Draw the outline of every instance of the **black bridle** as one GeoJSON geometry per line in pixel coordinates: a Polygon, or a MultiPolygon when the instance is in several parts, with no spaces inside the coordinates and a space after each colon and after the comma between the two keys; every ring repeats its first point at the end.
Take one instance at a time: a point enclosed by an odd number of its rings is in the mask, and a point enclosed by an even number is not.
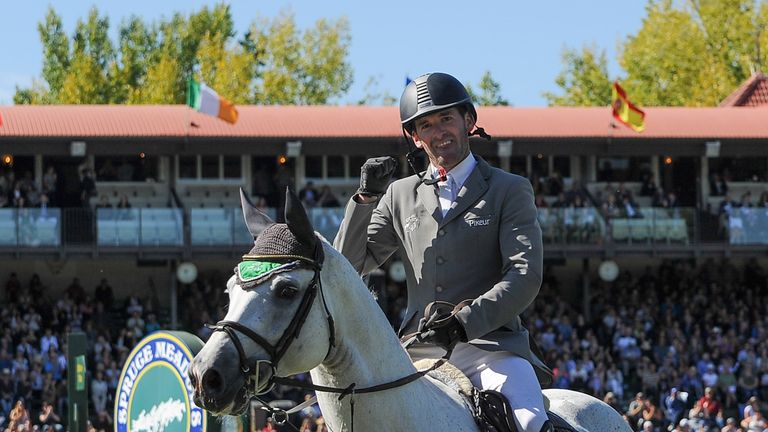
{"type": "MultiPolygon", "coordinates": [[[[253,384],[253,391],[255,395],[268,393],[277,381],[276,372],[278,364],[290,346],[293,340],[298,338],[316,297],[319,292],[325,310],[329,332],[329,346],[327,355],[335,345],[335,330],[333,318],[327,305],[322,289],[320,274],[322,268],[323,254],[315,252],[315,261],[302,256],[292,255],[244,255],[242,260],[253,261],[266,259],[293,260],[299,262],[299,266],[307,266],[314,271],[314,275],[305,291],[300,304],[291,321],[276,344],[271,343],[248,327],[236,321],[222,320],[213,325],[206,326],[214,331],[224,331],[232,341],[238,353],[241,371],[244,375],[248,385],[253,384]],[[257,360],[253,362],[249,361],[241,342],[236,332],[240,332],[262,348],[269,354],[269,360],[257,360]],[[268,364],[272,372],[265,390],[259,391],[258,386],[258,367],[260,363],[268,364]]],[[[320,248],[319,243],[315,248],[320,248]]]]}
{"type": "MultiPolygon", "coordinates": [[[[415,381],[445,363],[450,356],[452,350],[448,351],[445,356],[434,363],[431,367],[413,373],[390,382],[358,389],[355,382],[344,388],[321,386],[294,379],[276,376],[277,366],[293,340],[297,339],[310,311],[316,297],[319,292],[327,318],[329,333],[329,346],[326,359],[335,345],[335,329],[334,322],[323,293],[320,275],[323,262],[322,246],[318,243],[316,247],[314,260],[305,257],[292,255],[244,255],[242,260],[291,260],[298,261],[300,265],[307,265],[314,271],[314,275],[293,318],[276,344],[274,345],[246,326],[235,321],[223,320],[214,325],[206,325],[210,330],[225,332],[232,341],[238,353],[241,371],[244,375],[247,387],[253,384],[253,397],[269,392],[275,384],[288,385],[305,389],[339,394],[338,400],[357,394],[371,393],[399,387],[415,381]],[[251,364],[236,332],[240,332],[265,350],[270,356],[270,360],[257,360],[251,364]],[[258,390],[258,367],[260,363],[268,364],[271,369],[270,378],[263,390],[258,390]]],[[[286,422],[288,414],[304,406],[308,402],[287,412],[276,408],[268,408],[266,402],[264,408],[271,413],[273,417],[282,417],[286,422]]],[[[354,430],[354,399],[350,398],[351,414],[351,430],[354,430]]],[[[403,344],[407,348],[416,338],[415,336],[403,344]]]]}

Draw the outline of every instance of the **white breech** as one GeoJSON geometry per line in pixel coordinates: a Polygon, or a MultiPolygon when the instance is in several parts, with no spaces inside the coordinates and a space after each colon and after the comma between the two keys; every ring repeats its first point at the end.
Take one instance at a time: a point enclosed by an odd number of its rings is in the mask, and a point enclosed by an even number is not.
{"type": "MultiPolygon", "coordinates": [[[[541,388],[532,365],[525,359],[507,352],[498,352],[484,351],[469,344],[459,343],[455,348],[449,361],[464,373],[470,380],[475,387],[485,390],[494,390],[504,394],[514,412],[515,421],[519,431],[524,432],[540,432],[544,423],[548,418],[545,411],[541,388]]],[[[438,347],[419,344],[414,344],[408,350],[413,361],[425,358],[438,358],[444,356],[444,351],[438,347]]]]}

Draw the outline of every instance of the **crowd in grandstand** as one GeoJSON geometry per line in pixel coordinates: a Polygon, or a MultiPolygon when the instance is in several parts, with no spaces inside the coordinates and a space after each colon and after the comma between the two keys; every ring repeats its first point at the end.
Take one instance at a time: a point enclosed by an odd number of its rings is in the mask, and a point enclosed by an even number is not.
{"type": "MultiPolygon", "coordinates": [[[[636,275],[626,270],[612,283],[594,280],[587,310],[568,301],[554,271],[546,271],[540,296],[524,316],[555,375],[554,387],[575,389],[601,398],[622,414],[636,431],[767,431],[763,403],[768,400],[768,292],[766,271],[753,259],[740,268],[726,261],[707,260],[699,265],[683,260],[665,261],[636,275]]],[[[36,275],[23,281],[14,273],[6,274],[0,313],[2,328],[0,346],[0,430],[59,430],[65,427],[67,411],[66,372],[66,333],[77,329],[85,332],[89,340],[87,362],[91,422],[94,430],[111,430],[113,399],[122,364],[133,347],[144,336],[161,328],[157,292],[148,288],[145,294],[116,299],[106,278],[93,288],[84,287],[76,278],[68,287],[49,287],[36,275]]],[[[226,274],[213,272],[180,289],[180,320],[182,327],[206,340],[210,331],[202,324],[222,318],[226,299],[222,289],[226,274]]],[[[403,286],[389,280],[382,296],[384,309],[394,326],[398,325],[405,303],[403,286]]],[[[292,421],[304,431],[323,430],[322,413],[314,405],[292,421]]],[[[300,389],[278,386],[267,399],[301,401],[307,396],[300,389]]],[[[279,430],[280,426],[269,422],[265,430],[279,430]]]]}

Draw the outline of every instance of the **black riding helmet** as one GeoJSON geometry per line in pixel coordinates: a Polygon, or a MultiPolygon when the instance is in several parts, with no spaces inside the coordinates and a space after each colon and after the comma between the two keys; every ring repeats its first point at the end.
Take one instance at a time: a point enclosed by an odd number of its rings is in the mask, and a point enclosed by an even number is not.
{"type": "Polygon", "coordinates": [[[402,127],[410,133],[413,129],[413,121],[421,116],[455,106],[464,106],[473,117],[477,121],[477,113],[470,96],[463,84],[451,75],[443,73],[429,73],[417,77],[407,85],[400,99],[400,115],[402,127]]]}

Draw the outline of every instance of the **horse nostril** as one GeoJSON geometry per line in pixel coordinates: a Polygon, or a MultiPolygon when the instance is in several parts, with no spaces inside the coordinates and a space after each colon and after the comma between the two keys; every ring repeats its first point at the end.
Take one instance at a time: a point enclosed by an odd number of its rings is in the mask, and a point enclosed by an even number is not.
{"type": "Polygon", "coordinates": [[[208,369],[204,374],[202,378],[202,388],[204,389],[212,395],[219,394],[223,389],[223,381],[221,376],[219,372],[214,369],[208,369]]]}

